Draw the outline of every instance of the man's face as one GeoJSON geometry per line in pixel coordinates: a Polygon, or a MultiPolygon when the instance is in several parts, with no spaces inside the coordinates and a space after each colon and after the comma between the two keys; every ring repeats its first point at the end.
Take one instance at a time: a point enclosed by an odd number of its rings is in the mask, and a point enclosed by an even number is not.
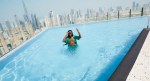
{"type": "Polygon", "coordinates": [[[74,35],[73,34],[71,30],[69,31],[68,32],[69,37],[70,36],[74,35]]]}

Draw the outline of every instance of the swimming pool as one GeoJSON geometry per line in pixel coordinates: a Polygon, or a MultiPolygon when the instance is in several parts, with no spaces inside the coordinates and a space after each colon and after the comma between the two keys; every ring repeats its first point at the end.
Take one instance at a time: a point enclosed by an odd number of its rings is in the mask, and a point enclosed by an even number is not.
{"type": "Polygon", "coordinates": [[[21,47],[14,51],[10,53],[7,57],[3,58],[0,59],[0,81],[13,81],[11,80],[18,81],[107,81],[120,62],[136,39],[144,27],[146,27],[147,23],[147,17],[145,16],[143,17],[135,17],[130,19],[126,18],[118,20],[114,20],[97,22],[81,24],[62,27],[54,28],[50,28],[40,34],[29,41],[21,47]],[[80,30],[82,37],[78,42],[78,47],[75,49],[70,49],[67,45],[63,45],[62,40],[68,29],[72,29],[75,35],[77,35],[75,28],[77,28],[80,30]]]}

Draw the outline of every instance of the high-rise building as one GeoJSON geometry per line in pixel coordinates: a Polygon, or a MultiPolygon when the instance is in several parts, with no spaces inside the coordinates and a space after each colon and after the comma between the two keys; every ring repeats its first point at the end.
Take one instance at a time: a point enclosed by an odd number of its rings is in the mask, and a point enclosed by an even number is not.
{"type": "Polygon", "coordinates": [[[53,11],[50,11],[49,14],[49,18],[53,18],[53,11]]]}
{"type": "Polygon", "coordinates": [[[60,23],[60,19],[59,15],[55,16],[57,17],[57,24],[59,27],[60,23]]]}
{"type": "Polygon", "coordinates": [[[90,18],[91,16],[90,9],[87,9],[87,13],[86,14],[87,18],[90,18]]]}
{"type": "Polygon", "coordinates": [[[63,25],[63,20],[64,20],[62,15],[59,15],[60,25],[63,25]]]}
{"type": "Polygon", "coordinates": [[[76,12],[76,18],[80,18],[81,16],[81,11],[79,10],[77,11],[76,12]]]}
{"type": "Polygon", "coordinates": [[[18,34],[19,33],[21,33],[20,24],[19,20],[18,19],[17,15],[14,15],[15,19],[16,26],[18,34]]]}
{"type": "Polygon", "coordinates": [[[26,6],[24,2],[24,0],[22,0],[22,2],[25,14],[24,13],[24,18],[25,22],[31,23],[30,22],[30,18],[29,20],[28,12],[26,6]]]}
{"type": "Polygon", "coordinates": [[[113,12],[114,10],[111,6],[109,9],[110,12],[113,12]]]}
{"type": "Polygon", "coordinates": [[[70,16],[71,20],[71,24],[73,24],[75,21],[75,10],[73,9],[71,9],[70,14],[71,18],[70,16]]]}
{"type": "Polygon", "coordinates": [[[138,10],[140,6],[139,3],[136,3],[136,8],[135,6],[136,10],[138,10]]]}
{"type": "Polygon", "coordinates": [[[2,31],[3,33],[4,30],[1,23],[0,24],[0,31],[2,31]]]}
{"type": "Polygon", "coordinates": [[[5,21],[7,29],[11,29],[12,28],[10,22],[9,21],[5,21]]]}
{"type": "Polygon", "coordinates": [[[73,9],[71,9],[70,14],[73,16],[75,12],[75,10],[73,9]]]}
{"type": "Polygon", "coordinates": [[[4,54],[9,52],[8,46],[7,48],[7,44],[1,31],[0,33],[0,39],[1,41],[0,42],[4,50],[4,51],[3,55],[4,54]]]}
{"type": "Polygon", "coordinates": [[[121,11],[122,10],[122,6],[117,6],[116,9],[117,11],[121,11]]]}
{"type": "Polygon", "coordinates": [[[20,23],[17,17],[17,15],[14,15],[15,19],[15,22],[18,27],[20,26],[20,23]]]}
{"type": "Polygon", "coordinates": [[[34,14],[31,14],[31,21],[33,29],[34,30],[36,30],[36,26],[34,14]]]}
{"type": "Polygon", "coordinates": [[[66,17],[68,17],[66,19],[66,23],[69,24],[71,24],[71,17],[69,13],[66,17]]]}
{"type": "Polygon", "coordinates": [[[10,35],[11,37],[11,31],[12,27],[9,21],[5,21],[6,26],[7,28],[6,27],[6,31],[9,37],[10,35]]]}
{"type": "MultiPolygon", "coordinates": [[[[18,27],[20,33],[21,29],[26,32],[27,30],[25,26],[25,22],[18,19],[17,15],[15,15],[15,21],[17,26],[15,27],[18,27]]],[[[30,24],[29,22],[28,24],[30,24]]]]}
{"type": "Polygon", "coordinates": [[[26,27],[28,34],[29,32],[30,37],[29,38],[33,36],[34,34],[33,26],[30,24],[29,25],[26,21],[25,26],[26,27]]]}
{"type": "Polygon", "coordinates": [[[39,21],[36,15],[34,14],[35,15],[31,14],[32,22],[32,26],[34,30],[39,29],[40,28],[39,21]]]}
{"type": "Polygon", "coordinates": [[[132,9],[135,10],[136,3],[134,2],[132,2],[132,9]]]}
{"type": "Polygon", "coordinates": [[[54,22],[53,21],[54,14],[53,16],[53,11],[50,11],[49,13],[50,23],[51,21],[51,25],[52,27],[54,22]]]}
{"type": "Polygon", "coordinates": [[[17,17],[17,15],[15,15],[15,19],[17,27],[17,32],[18,30],[20,37],[21,35],[21,39],[22,37],[24,42],[26,40],[23,28],[20,24],[20,22],[17,17]]]}
{"type": "Polygon", "coordinates": [[[36,29],[40,29],[40,23],[36,15],[34,15],[36,25],[36,29]]]}
{"type": "Polygon", "coordinates": [[[103,12],[103,10],[100,6],[99,11],[99,13],[102,14],[103,12]]]}

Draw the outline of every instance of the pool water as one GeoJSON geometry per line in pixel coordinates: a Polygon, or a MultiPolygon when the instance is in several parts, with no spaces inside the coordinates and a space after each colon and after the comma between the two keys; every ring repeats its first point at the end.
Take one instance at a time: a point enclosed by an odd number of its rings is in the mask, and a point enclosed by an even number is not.
{"type": "Polygon", "coordinates": [[[136,39],[144,27],[146,27],[147,23],[147,17],[145,16],[143,17],[135,17],[130,19],[126,18],[118,20],[113,20],[97,22],[74,25],[62,27],[54,28],[50,28],[33,39],[29,41],[24,45],[15,51],[10,53],[10,55],[0,60],[0,81],[107,81],[125,55],[136,39]],[[78,46],[74,48],[71,48],[66,45],[65,46],[62,40],[64,36],[69,29],[73,30],[74,35],[78,35],[76,29],[77,28],[78,28],[82,36],[81,40],[76,41],[78,42],[78,46]]]}

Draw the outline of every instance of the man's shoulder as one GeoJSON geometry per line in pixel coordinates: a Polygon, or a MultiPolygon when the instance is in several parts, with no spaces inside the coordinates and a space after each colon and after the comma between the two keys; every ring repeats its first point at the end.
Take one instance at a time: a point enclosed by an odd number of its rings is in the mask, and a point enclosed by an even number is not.
{"type": "Polygon", "coordinates": [[[75,35],[72,37],[76,38],[80,37],[75,35]]]}
{"type": "Polygon", "coordinates": [[[79,36],[74,36],[74,39],[80,39],[79,36]]]}

